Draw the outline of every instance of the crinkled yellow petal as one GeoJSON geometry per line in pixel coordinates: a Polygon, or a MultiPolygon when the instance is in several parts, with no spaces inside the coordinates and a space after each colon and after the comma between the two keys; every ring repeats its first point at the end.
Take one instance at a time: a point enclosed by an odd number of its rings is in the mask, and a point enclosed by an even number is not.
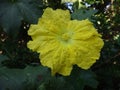
{"type": "MultiPolygon", "coordinates": [[[[44,15],[43,14],[42,18],[39,19],[38,24],[42,26],[45,26],[46,28],[50,28],[54,26],[53,25],[55,26],[53,27],[60,28],[62,31],[66,25],[67,22],[68,21],[70,21],[70,14],[68,10],[60,10],[62,9],[52,10],[51,8],[47,8],[46,10],[45,8],[44,15]],[[66,22],[64,22],[65,20],[66,22]]],[[[56,30],[58,29],[54,29],[52,28],[52,30],[56,30]]]]}
{"type": "Polygon", "coordinates": [[[70,19],[70,14],[68,10],[62,10],[60,9],[54,10],[51,8],[47,8],[46,10],[45,8],[44,15],[42,17],[42,18],[41,17],[38,23],[41,23],[41,19],[45,19],[52,21],[56,21],[54,22],[61,20],[64,20],[69,21],[70,19]],[[58,20],[56,20],[56,19],[57,19],[58,20]]]}
{"type": "Polygon", "coordinates": [[[46,8],[43,15],[39,20],[38,24],[36,25],[31,25],[29,30],[28,31],[28,36],[29,34],[32,38],[32,40],[27,43],[27,47],[36,52],[40,53],[40,61],[42,65],[51,68],[52,75],[54,75],[57,73],[61,74],[65,76],[66,76],[70,75],[73,65],[78,65],[80,68],[87,69],[91,67],[93,63],[94,63],[99,59],[100,55],[100,51],[103,46],[104,43],[102,39],[101,40],[101,36],[94,27],[92,23],[88,20],[87,19],[85,20],[80,21],[76,20],[70,20],[70,13],[66,10],[56,9],[58,10],[53,10],[50,8],[46,8]]]}
{"type": "Polygon", "coordinates": [[[66,54],[65,56],[66,52],[65,53],[63,47],[59,47],[59,44],[57,47],[57,43],[55,47],[51,46],[49,50],[45,50],[44,48],[43,52],[44,50],[43,54],[41,51],[40,58],[42,58],[41,61],[42,65],[50,67],[52,71],[52,75],[57,74],[55,73],[59,73],[66,76],[66,75],[70,75],[70,73],[72,69],[72,63],[71,65],[69,59],[66,60],[67,56],[66,54]]]}

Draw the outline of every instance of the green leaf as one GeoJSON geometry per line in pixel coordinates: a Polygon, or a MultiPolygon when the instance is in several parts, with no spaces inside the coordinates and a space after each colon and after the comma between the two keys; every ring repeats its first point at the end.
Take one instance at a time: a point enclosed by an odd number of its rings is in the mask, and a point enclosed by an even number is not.
{"type": "Polygon", "coordinates": [[[76,10],[76,11],[71,14],[72,19],[82,20],[87,19],[91,19],[91,16],[95,14],[97,11],[98,10],[89,9],[89,10],[81,8],[81,9],[76,10]]]}
{"type": "Polygon", "coordinates": [[[96,75],[91,71],[87,70],[83,70],[76,66],[75,65],[70,76],[68,77],[66,77],[66,81],[68,81],[71,85],[72,86],[73,85],[75,89],[76,90],[85,90],[83,89],[87,86],[89,86],[93,88],[97,88],[98,83],[96,79],[96,75]]]}
{"type": "Polygon", "coordinates": [[[5,3],[1,3],[0,6],[0,12],[1,10],[0,14],[1,18],[0,16],[0,23],[3,28],[4,31],[10,33],[11,33],[11,29],[13,33],[13,30],[15,31],[14,32],[18,32],[18,30],[17,31],[15,30],[14,29],[18,29],[19,27],[20,27],[22,18],[20,13],[16,5],[17,4],[15,4],[4,2],[5,3]]]}
{"type": "Polygon", "coordinates": [[[2,61],[8,59],[8,57],[4,55],[0,54],[0,61],[2,61]]]}
{"type": "Polygon", "coordinates": [[[47,81],[40,85],[40,89],[38,90],[43,90],[41,89],[46,90],[74,90],[73,86],[71,85],[66,81],[65,82],[65,78],[62,76],[55,76],[57,77],[53,76],[55,77],[49,77],[51,78],[47,79],[47,81]]]}
{"type": "Polygon", "coordinates": [[[42,15],[42,10],[41,10],[38,8],[41,4],[41,2],[35,3],[35,0],[29,0],[29,2],[25,0],[20,1],[22,0],[18,0],[21,2],[17,3],[17,7],[18,6],[20,13],[21,11],[22,16],[26,22],[27,21],[29,23],[37,23],[38,18],[42,15]]]}
{"type": "Polygon", "coordinates": [[[0,6],[0,24],[5,32],[10,33],[18,33],[19,31],[19,29],[21,25],[21,21],[23,20],[29,23],[37,23],[38,18],[42,15],[42,9],[40,9],[40,6],[42,6],[42,2],[41,0],[35,1],[37,0],[26,0],[28,1],[24,0],[4,0],[6,1],[1,1],[0,6]]]}
{"type": "Polygon", "coordinates": [[[36,82],[38,82],[42,83],[46,78],[49,74],[48,73],[48,69],[41,66],[33,67],[29,66],[24,69],[10,69],[5,67],[1,68],[0,69],[0,86],[1,90],[7,90],[5,89],[14,90],[33,90],[31,89],[35,90],[34,89],[36,85],[36,82]]]}
{"type": "Polygon", "coordinates": [[[84,70],[81,70],[80,77],[84,83],[84,84],[93,88],[97,88],[98,82],[96,79],[96,75],[91,71],[87,70],[88,71],[84,70]]]}
{"type": "Polygon", "coordinates": [[[1,63],[3,61],[9,59],[6,55],[0,55],[0,66],[2,66],[1,63]]]}

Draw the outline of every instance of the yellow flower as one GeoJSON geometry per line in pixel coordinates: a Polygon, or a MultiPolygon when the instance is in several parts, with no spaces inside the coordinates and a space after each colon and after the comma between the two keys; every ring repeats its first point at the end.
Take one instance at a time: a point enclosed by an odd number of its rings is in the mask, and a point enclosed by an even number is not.
{"type": "Polygon", "coordinates": [[[73,65],[77,65],[81,68],[83,69],[87,69],[91,67],[93,63],[94,63],[99,59],[100,55],[100,51],[104,44],[100,34],[99,35],[97,31],[94,27],[92,23],[88,20],[87,19],[85,20],[80,21],[76,20],[71,20],[70,18],[70,14],[68,10],[60,10],[62,9],[52,10],[51,8],[47,8],[44,12],[42,17],[39,19],[38,24],[34,25],[31,25],[29,30],[28,31],[28,36],[29,34],[32,38],[32,40],[27,43],[27,47],[36,52],[40,53],[39,57],[42,65],[51,68],[52,75],[54,75],[57,73],[61,74],[65,76],[66,76],[70,75],[73,65]]]}

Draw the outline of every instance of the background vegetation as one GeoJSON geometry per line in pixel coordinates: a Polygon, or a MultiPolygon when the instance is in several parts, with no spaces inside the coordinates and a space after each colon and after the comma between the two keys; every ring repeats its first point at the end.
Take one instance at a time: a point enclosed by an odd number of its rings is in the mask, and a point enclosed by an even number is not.
{"type": "Polygon", "coordinates": [[[120,9],[119,4],[120,6],[120,0],[82,0],[84,1],[79,0],[75,2],[73,3],[75,4],[69,3],[61,3],[61,0],[1,0],[0,3],[0,90],[119,90],[120,88],[120,9]],[[59,75],[57,75],[53,77],[50,75],[50,70],[46,67],[41,66],[40,62],[39,61],[38,54],[31,51],[26,47],[26,43],[32,38],[27,35],[27,31],[29,28],[30,24],[37,23],[38,18],[40,18],[43,12],[43,10],[47,7],[51,7],[54,9],[60,8],[63,9],[68,9],[70,10],[72,19],[76,19],[81,20],[88,18],[89,19],[93,22],[95,26],[98,30],[98,32],[102,34],[103,38],[105,44],[101,52],[101,56],[99,60],[88,70],[83,70],[79,68],[75,65],[73,70],[71,75],[66,77],[59,75]]]}

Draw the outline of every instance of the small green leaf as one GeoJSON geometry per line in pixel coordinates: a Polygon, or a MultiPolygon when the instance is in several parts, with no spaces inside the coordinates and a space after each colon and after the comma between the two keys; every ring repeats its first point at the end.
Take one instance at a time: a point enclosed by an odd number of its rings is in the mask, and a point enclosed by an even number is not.
{"type": "Polygon", "coordinates": [[[94,15],[97,11],[98,10],[89,9],[89,10],[81,8],[81,9],[76,10],[76,11],[71,14],[72,19],[82,20],[86,19],[90,19],[92,15],[94,15]]]}

